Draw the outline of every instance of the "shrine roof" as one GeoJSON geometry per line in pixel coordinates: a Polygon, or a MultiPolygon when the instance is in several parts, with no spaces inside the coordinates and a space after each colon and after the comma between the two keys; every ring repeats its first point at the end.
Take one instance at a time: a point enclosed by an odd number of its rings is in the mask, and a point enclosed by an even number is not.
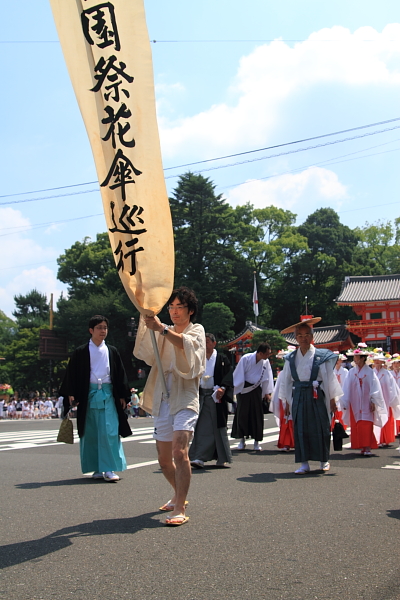
{"type": "Polygon", "coordinates": [[[221,342],[221,345],[230,345],[236,343],[241,338],[246,335],[250,335],[251,338],[254,332],[262,330],[266,328],[262,328],[254,324],[250,321],[247,321],[245,327],[240,333],[236,335],[232,338],[221,342]]]}
{"type": "Polygon", "coordinates": [[[338,303],[353,304],[379,301],[400,300],[400,274],[393,275],[356,277],[346,277],[342,285],[341,292],[335,301],[338,303]]]}
{"type": "MultiPolygon", "coordinates": [[[[317,327],[313,328],[314,336],[313,343],[317,346],[325,344],[329,344],[334,343],[345,341],[349,336],[349,332],[345,325],[331,325],[333,326],[317,327]]],[[[294,332],[286,334],[283,334],[283,336],[289,345],[298,345],[296,341],[294,332]]]]}

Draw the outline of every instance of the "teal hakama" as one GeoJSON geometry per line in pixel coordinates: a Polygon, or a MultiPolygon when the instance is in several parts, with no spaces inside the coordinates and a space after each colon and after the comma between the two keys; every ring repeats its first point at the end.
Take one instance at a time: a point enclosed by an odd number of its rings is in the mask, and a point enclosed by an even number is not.
{"type": "Polygon", "coordinates": [[[337,358],[331,351],[316,348],[309,381],[300,381],[295,366],[295,351],[285,359],[289,362],[293,383],[293,398],[292,409],[295,444],[295,462],[305,462],[312,460],[327,462],[329,457],[330,449],[330,417],[327,410],[324,393],[320,385],[316,388],[317,398],[314,398],[313,381],[317,381],[319,368],[323,362],[337,358]]]}
{"type": "Polygon", "coordinates": [[[83,473],[92,472],[122,471],[127,469],[126,461],[119,433],[119,422],[111,383],[103,383],[99,389],[98,384],[90,383],[88,402],[84,433],[80,440],[80,449],[81,467],[83,473]]]}

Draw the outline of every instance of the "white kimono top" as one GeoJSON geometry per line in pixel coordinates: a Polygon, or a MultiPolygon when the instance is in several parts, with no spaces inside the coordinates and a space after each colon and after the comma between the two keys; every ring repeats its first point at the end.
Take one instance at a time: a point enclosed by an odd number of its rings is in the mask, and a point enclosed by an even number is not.
{"type": "Polygon", "coordinates": [[[235,395],[240,394],[244,387],[244,383],[247,382],[251,384],[255,384],[259,382],[262,388],[262,398],[267,394],[272,394],[273,388],[273,376],[271,367],[268,359],[256,361],[256,356],[257,352],[253,352],[242,356],[233,374],[234,392],[235,395]],[[264,373],[263,370],[264,365],[265,366],[264,373]]]}
{"type": "Polygon", "coordinates": [[[343,412],[343,420],[346,425],[350,425],[350,407],[352,408],[353,414],[356,421],[370,421],[379,427],[383,427],[387,421],[388,415],[380,384],[375,372],[369,366],[365,365],[360,369],[356,366],[350,369],[343,388],[343,395],[341,399],[341,404],[343,412]],[[370,408],[370,401],[375,405],[375,411],[371,413],[370,408]]]}
{"type": "MultiPolygon", "coordinates": [[[[200,379],[206,366],[205,331],[202,325],[190,323],[182,333],[183,341],[183,349],[178,348],[168,341],[166,337],[156,332],[155,335],[163,369],[170,395],[168,400],[171,416],[183,409],[190,409],[199,413],[199,389],[200,379]]],[[[150,336],[150,331],[146,326],[143,316],[141,316],[134,349],[134,355],[152,367],[142,395],[140,401],[145,411],[150,413],[158,417],[163,394],[161,382],[150,336]]],[[[174,331],[174,325],[170,328],[174,331]]]]}
{"type": "MultiPolygon", "coordinates": [[[[330,399],[337,398],[343,395],[342,389],[339,384],[330,360],[328,360],[320,365],[317,376],[317,382],[318,380],[325,395],[325,403],[328,415],[330,414],[330,399]]],[[[295,366],[300,381],[310,381],[311,373],[315,352],[315,348],[312,344],[308,350],[303,356],[299,348],[297,351],[295,359],[295,366]]],[[[293,379],[291,373],[290,365],[289,361],[285,359],[284,368],[283,367],[279,396],[282,401],[288,402],[289,406],[292,406],[293,379]]]]}
{"type": "Polygon", "coordinates": [[[392,408],[392,412],[395,419],[400,418],[400,400],[397,386],[395,381],[392,375],[386,369],[382,368],[379,371],[374,369],[374,371],[380,383],[387,410],[389,413],[389,408],[392,408]]]}

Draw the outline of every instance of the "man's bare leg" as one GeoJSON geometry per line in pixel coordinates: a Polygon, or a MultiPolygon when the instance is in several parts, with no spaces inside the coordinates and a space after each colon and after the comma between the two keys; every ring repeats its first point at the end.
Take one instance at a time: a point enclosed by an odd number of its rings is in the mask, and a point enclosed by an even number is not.
{"type": "Polygon", "coordinates": [[[189,442],[192,436],[192,432],[186,431],[176,431],[173,433],[172,450],[172,454],[175,465],[175,507],[169,518],[172,518],[176,515],[185,514],[185,503],[190,484],[192,471],[188,454],[189,442]]]}
{"type": "Polygon", "coordinates": [[[171,485],[174,491],[174,495],[171,499],[171,504],[175,503],[176,496],[175,471],[175,464],[172,459],[172,442],[163,442],[156,439],[156,444],[158,455],[158,461],[164,476],[171,485]]]}
{"type": "Polygon", "coordinates": [[[161,442],[157,440],[156,444],[158,453],[158,460],[164,476],[171,485],[175,493],[169,502],[175,506],[169,518],[171,518],[175,515],[184,514],[185,508],[185,502],[189,488],[191,476],[191,468],[188,454],[189,442],[193,433],[186,431],[175,431],[173,434],[173,442],[161,442]]]}

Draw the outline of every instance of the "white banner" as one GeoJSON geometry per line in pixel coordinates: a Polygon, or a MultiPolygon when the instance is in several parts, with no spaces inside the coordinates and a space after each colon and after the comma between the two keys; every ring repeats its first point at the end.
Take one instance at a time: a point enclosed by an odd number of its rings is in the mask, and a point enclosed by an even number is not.
{"type": "Polygon", "coordinates": [[[169,298],[173,286],[174,270],[174,249],[171,216],[164,178],[156,116],[151,50],[146,25],[143,0],[115,0],[108,2],[89,0],[50,0],[65,59],[90,141],[97,171],[111,246],[118,271],[126,291],[138,310],[144,314],[158,313],[169,298]]]}

